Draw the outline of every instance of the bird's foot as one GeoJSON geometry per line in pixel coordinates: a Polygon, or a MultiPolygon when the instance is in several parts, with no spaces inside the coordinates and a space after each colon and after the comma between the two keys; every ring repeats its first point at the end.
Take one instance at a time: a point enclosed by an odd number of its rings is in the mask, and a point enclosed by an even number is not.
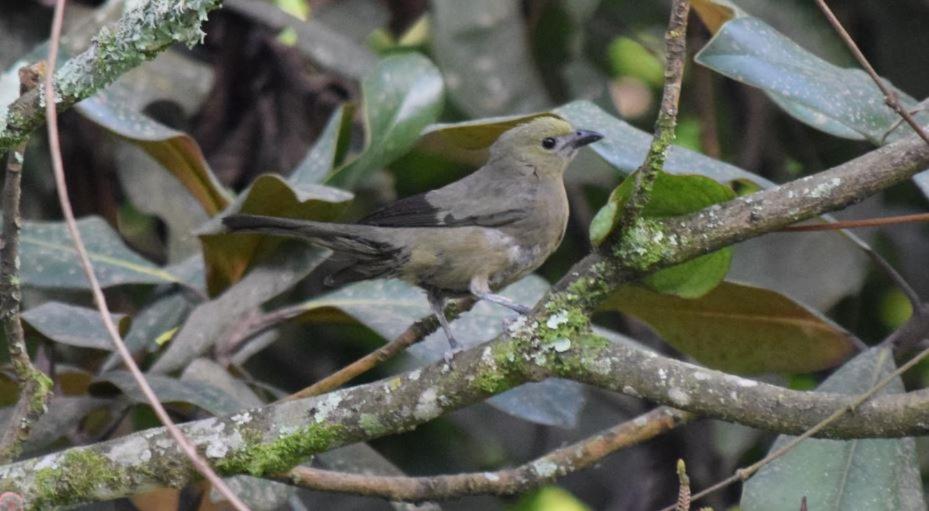
{"type": "Polygon", "coordinates": [[[458,354],[465,350],[460,346],[456,345],[447,350],[443,355],[443,359],[446,365],[450,366],[454,357],[458,354]]]}

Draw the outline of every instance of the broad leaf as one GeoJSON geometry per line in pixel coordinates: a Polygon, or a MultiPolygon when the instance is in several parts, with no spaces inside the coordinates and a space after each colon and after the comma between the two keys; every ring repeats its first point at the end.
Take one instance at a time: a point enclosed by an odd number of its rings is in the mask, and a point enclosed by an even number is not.
{"type": "MultiPolygon", "coordinates": [[[[877,144],[911,133],[909,126],[891,130],[899,119],[898,115],[884,104],[883,95],[868,75],[860,69],[846,69],[835,66],[810,53],[757,18],[743,15],[726,22],[711,40],[694,58],[697,62],[733,79],[760,88],[785,111],[806,124],[839,137],[870,141],[877,144]]],[[[913,98],[895,88],[888,82],[904,108],[911,109],[917,104],[913,98]]],[[[923,122],[929,121],[929,115],[919,113],[917,117],[923,122]]]]}
{"type": "Polygon", "coordinates": [[[515,1],[477,0],[466,2],[455,0],[432,0],[434,28],[432,40],[433,53],[448,82],[449,94],[456,105],[473,117],[478,117],[529,112],[546,108],[550,102],[539,74],[533,63],[520,3],[515,1]]]}
{"type": "Polygon", "coordinates": [[[322,183],[343,156],[347,149],[353,109],[349,103],[340,107],[335,110],[323,131],[298,165],[288,178],[289,184],[298,189],[322,183]]]}
{"type": "MultiPolygon", "coordinates": [[[[22,319],[38,332],[52,341],[73,346],[111,351],[115,349],[98,310],[53,301],[49,301],[22,313],[22,319]]],[[[122,334],[128,329],[130,321],[128,316],[121,314],[112,314],[111,318],[122,334]]]]}
{"type": "MultiPolygon", "coordinates": [[[[659,171],[651,194],[641,216],[648,218],[659,218],[682,215],[732,198],[736,195],[731,189],[704,176],[692,175],[672,175],[659,171]]],[[[647,276],[643,281],[654,290],[687,298],[696,298],[709,291],[725,278],[732,256],[732,249],[728,247],[647,276]]],[[[634,173],[612,192],[606,205],[597,213],[590,226],[590,238],[595,245],[600,245],[615,228],[622,217],[625,206],[634,188],[634,173]]]]}
{"type": "Polygon", "coordinates": [[[210,169],[197,142],[188,134],[169,128],[126,106],[129,100],[123,97],[124,88],[110,88],[87,99],[75,106],[84,116],[125,140],[137,145],[174,175],[198,201],[205,212],[209,215],[215,215],[229,204],[230,198],[210,169]]]}
{"type": "MultiPolygon", "coordinates": [[[[125,336],[124,341],[129,351],[133,353],[140,351],[147,352],[156,350],[159,343],[168,342],[190,312],[193,306],[183,292],[172,292],[149,303],[134,316],[132,324],[125,336]]],[[[113,354],[103,365],[101,371],[113,370],[122,363],[118,354],[113,354]]]]}
{"type": "Polygon", "coordinates": [[[226,338],[237,325],[251,313],[257,310],[265,302],[296,285],[328,256],[329,252],[297,241],[290,241],[283,244],[274,252],[258,261],[246,276],[215,298],[198,306],[192,311],[179,331],[171,340],[166,351],[155,363],[149,372],[155,373],[175,371],[184,367],[192,360],[226,338]]]}
{"type": "MultiPolygon", "coordinates": [[[[21,234],[20,275],[24,285],[45,288],[74,289],[89,289],[89,284],[80,266],[79,260],[64,222],[24,222],[21,234]]],[[[98,217],[88,217],[78,221],[78,229],[85,244],[96,275],[102,287],[129,284],[167,284],[180,283],[178,277],[148,261],[130,250],[106,222],[98,217]]]]}
{"type": "MultiPolygon", "coordinates": [[[[412,323],[431,314],[425,294],[419,289],[397,280],[372,280],[350,285],[339,290],[304,303],[305,312],[300,318],[306,321],[326,322],[354,320],[361,323],[388,340],[394,339],[412,323]]],[[[526,384],[490,399],[488,403],[512,415],[538,423],[572,428],[585,399],[582,386],[565,380],[547,380],[539,383],[526,384]]],[[[496,305],[481,302],[451,324],[453,332],[464,346],[469,347],[494,338],[501,332],[505,321],[513,318],[513,313],[496,305]]],[[[540,277],[530,276],[504,289],[503,294],[525,305],[535,304],[549,286],[540,277]]],[[[426,361],[438,360],[449,348],[443,331],[436,331],[421,343],[410,348],[410,352],[419,359],[426,361]]]]}
{"type": "Polygon", "coordinates": [[[344,188],[352,188],[373,171],[384,167],[410,149],[423,129],[437,119],[443,103],[443,83],[441,74],[426,57],[414,53],[393,56],[383,59],[378,65],[362,82],[362,90],[364,101],[363,111],[366,133],[365,148],[356,158],[336,170],[328,179],[328,183],[344,188]]]}
{"type": "MultiPolygon", "coordinates": [[[[808,508],[812,510],[829,509],[848,511],[884,509],[889,510],[916,511],[926,509],[914,439],[909,438],[845,440],[807,439],[783,456],[764,467],[744,484],[741,502],[742,509],[757,511],[797,509],[802,498],[806,496],[808,508]]],[[[895,370],[892,352],[884,348],[873,348],[847,363],[819,386],[818,391],[845,394],[861,394],[895,370]]],[[[905,392],[901,378],[896,378],[876,395],[900,394],[905,392]]],[[[794,438],[781,435],[770,448],[773,452],[794,438]]]]}
{"type": "Polygon", "coordinates": [[[614,292],[603,304],[604,309],[616,309],[642,320],[655,330],[672,346],[710,367],[730,372],[749,374],[772,372],[798,373],[816,371],[835,366],[847,358],[855,349],[850,334],[825,318],[784,296],[770,290],[729,282],[724,282],[698,299],[687,299],[655,292],[641,286],[627,285],[614,292]]]}
{"type": "MultiPolygon", "coordinates": [[[[108,404],[109,400],[86,396],[69,396],[53,395],[48,402],[47,410],[34,425],[28,438],[23,446],[24,454],[36,453],[51,444],[56,440],[81,427],[81,420],[89,413],[108,404]]],[[[0,428],[6,429],[12,407],[0,408],[0,428]]]]}
{"type": "MultiPolygon", "coordinates": [[[[188,382],[160,375],[147,374],[146,380],[162,403],[185,403],[194,405],[214,415],[222,415],[244,408],[238,404],[235,398],[224,391],[204,382],[188,382]]],[[[135,402],[147,404],[148,402],[132,375],[127,371],[112,371],[100,375],[91,386],[91,392],[95,395],[107,396],[113,394],[113,386],[135,402]]]]}

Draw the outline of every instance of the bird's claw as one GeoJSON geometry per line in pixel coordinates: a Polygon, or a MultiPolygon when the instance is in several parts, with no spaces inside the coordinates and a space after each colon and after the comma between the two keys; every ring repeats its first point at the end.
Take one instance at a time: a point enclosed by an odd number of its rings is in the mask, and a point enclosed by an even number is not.
{"type": "Polygon", "coordinates": [[[463,352],[463,347],[457,345],[452,347],[443,354],[443,359],[446,365],[451,365],[453,358],[459,353],[463,352]]]}

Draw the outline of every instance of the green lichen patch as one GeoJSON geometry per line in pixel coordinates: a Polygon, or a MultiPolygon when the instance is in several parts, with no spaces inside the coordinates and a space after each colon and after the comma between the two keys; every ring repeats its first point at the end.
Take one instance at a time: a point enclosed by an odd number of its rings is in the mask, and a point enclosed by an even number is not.
{"type": "Polygon", "coordinates": [[[258,442],[246,440],[246,445],[228,457],[215,461],[215,467],[222,473],[228,475],[247,473],[255,476],[259,476],[283,472],[291,468],[312,454],[324,451],[346,436],[346,427],[341,425],[311,424],[292,433],[287,434],[269,442],[258,442]]]}
{"type": "Polygon", "coordinates": [[[131,480],[126,468],[113,462],[105,456],[87,449],[74,449],[65,454],[54,466],[40,469],[35,472],[35,496],[29,503],[29,507],[35,509],[46,509],[53,507],[100,499],[94,497],[106,488],[106,493],[118,493],[119,488],[127,486],[131,480]]]}

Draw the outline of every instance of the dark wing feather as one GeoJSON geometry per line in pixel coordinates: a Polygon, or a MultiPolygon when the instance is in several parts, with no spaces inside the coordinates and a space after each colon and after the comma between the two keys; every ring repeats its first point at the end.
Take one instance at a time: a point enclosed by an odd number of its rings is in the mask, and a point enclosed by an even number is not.
{"type": "Polygon", "coordinates": [[[437,227],[441,226],[452,227],[469,226],[498,227],[510,224],[524,217],[526,210],[518,209],[510,209],[497,212],[466,215],[459,217],[450,212],[441,210],[429,202],[425,193],[398,200],[372,213],[358,222],[359,224],[386,227],[437,227]]]}

